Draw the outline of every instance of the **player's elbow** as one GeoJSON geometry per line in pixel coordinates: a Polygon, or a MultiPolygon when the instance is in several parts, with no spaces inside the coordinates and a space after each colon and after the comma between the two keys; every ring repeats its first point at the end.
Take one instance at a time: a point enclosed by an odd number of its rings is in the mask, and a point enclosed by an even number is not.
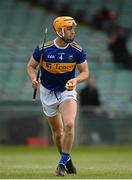
{"type": "Polygon", "coordinates": [[[84,80],[87,80],[89,76],[89,71],[87,69],[84,73],[84,80]]]}
{"type": "Polygon", "coordinates": [[[30,72],[32,72],[36,69],[37,65],[35,64],[30,60],[29,61],[27,65],[27,71],[30,75],[30,72]]]}
{"type": "Polygon", "coordinates": [[[29,75],[30,73],[31,72],[33,68],[30,64],[29,62],[27,65],[27,71],[29,75]]]}
{"type": "Polygon", "coordinates": [[[88,78],[90,73],[89,74],[89,70],[87,70],[86,75],[86,80],[88,78]]]}

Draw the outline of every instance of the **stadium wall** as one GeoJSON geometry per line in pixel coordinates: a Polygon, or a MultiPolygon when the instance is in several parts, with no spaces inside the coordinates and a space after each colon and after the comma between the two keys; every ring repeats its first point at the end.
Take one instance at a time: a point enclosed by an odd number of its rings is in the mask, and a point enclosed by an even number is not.
{"type": "MultiPolygon", "coordinates": [[[[28,145],[29,141],[27,140],[33,140],[38,145],[53,145],[51,134],[46,118],[43,114],[41,106],[39,104],[35,105],[23,104],[8,104],[0,107],[0,112],[1,116],[0,121],[0,144],[16,144],[18,145],[23,144],[28,145]],[[43,144],[42,142],[39,138],[43,139],[43,144]],[[38,144],[37,141],[37,137],[38,139],[38,144]]],[[[113,144],[132,144],[132,123],[130,114],[126,114],[122,115],[119,113],[112,112],[108,115],[97,116],[90,114],[86,111],[85,113],[80,109],[77,116],[76,127],[76,137],[75,144],[82,145],[90,145],[113,144]]]]}

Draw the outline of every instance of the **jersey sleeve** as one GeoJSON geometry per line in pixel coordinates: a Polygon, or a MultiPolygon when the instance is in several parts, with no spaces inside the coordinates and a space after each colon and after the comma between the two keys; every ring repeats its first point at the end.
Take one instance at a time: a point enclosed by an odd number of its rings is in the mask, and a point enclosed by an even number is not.
{"type": "Polygon", "coordinates": [[[79,64],[83,63],[86,59],[86,52],[83,48],[81,52],[79,51],[77,60],[77,64],[79,64]]]}
{"type": "Polygon", "coordinates": [[[35,61],[39,62],[40,60],[41,52],[39,46],[37,46],[34,51],[32,55],[35,61]]]}

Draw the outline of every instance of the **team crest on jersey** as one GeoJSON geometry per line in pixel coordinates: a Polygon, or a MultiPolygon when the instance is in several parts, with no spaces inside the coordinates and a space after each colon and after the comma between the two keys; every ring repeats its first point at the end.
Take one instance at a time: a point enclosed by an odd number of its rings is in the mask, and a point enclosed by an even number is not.
{"type": "Polygon", "coordinates": [[[68,59],[71,63],[73,60],[73,55],[71,53],[68,57],[68,59]]]}

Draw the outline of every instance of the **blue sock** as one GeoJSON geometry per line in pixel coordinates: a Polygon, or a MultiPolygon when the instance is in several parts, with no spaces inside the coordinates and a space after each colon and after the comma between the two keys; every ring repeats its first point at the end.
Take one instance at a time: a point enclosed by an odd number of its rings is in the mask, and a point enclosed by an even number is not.
{"type": "Polygon", "coordinates": [[[69,159],[70,159],[70,155],[67,153],[61,152],[61,161],[60,159],[59,164],[67,165],[66,164],[69,159]]]}

